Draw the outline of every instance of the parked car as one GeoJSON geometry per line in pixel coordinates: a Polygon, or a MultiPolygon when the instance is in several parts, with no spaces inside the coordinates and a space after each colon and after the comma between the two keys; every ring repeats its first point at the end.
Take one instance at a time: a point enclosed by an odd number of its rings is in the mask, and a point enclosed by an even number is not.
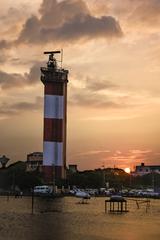
{"type": "Polygon", "coordinates": [[[53,190],[52,186],[43,185],[41,186],[35,186],[34,189],[34,194],[39,195],[45,195],[50,194],[54,191],[53,190]]]}

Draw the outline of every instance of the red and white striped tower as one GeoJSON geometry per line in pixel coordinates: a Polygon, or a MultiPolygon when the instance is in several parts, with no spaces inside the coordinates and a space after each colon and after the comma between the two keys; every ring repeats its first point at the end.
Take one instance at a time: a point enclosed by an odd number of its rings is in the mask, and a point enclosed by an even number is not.
{"type": "Polygon", "coordinates": [[[49,54],[49,60],[46,67],[41,67],[41,80],[44,85],[44,131],[43,154],[43,164],[44,178],[47,183],[53,183],[54,179],[61,179],[65,178],[66,162],[66,137],[67,103],[67,89],[68,75],[68,71],[57,67],[57,62],[55,58],[54,59],[54,54],[60,53],[60,51],[53,51],[51,52],[44,52],[44,54],[49,54]]]}

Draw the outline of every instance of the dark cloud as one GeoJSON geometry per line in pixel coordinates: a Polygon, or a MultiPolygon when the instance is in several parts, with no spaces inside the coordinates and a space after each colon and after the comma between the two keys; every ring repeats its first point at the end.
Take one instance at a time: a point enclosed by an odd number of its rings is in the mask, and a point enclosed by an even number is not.
{"type": "Polygon", "coordinates": [[[4,49],[10,47],[12,44],[9,42],[5,40],[1,40],[0,43],[0,49],[4,49]]]}
{"type": "Polygon", "coordinates": [[[11,74],[1,71],[0,72],[0,85],[2,89],[8,89],[14,87],[20,87],[25,84],[26,80],[24,76],[20,74],[11,74]]]}
{"type": "Polygon", "coordinates": [[[113,83],[109,81],[104,79],[102,80],[101,80],[97,78],[97,81],[96,81],[93,79],[88,77],[86,80],[86,84],[87,88],[93,91],[97,91],[104,90],[108,89],[113,88],[113,89],[119,87],[113,83]]]}
{"type": "Polygon", "coordinates": [[[28,85],[28,83],[31,84],[35,84],[39,82],[40,80],[40,67],[43,66],[44,63],[42,62],[38,62],[34,64],[31,68],[28,74],[27,72],[25,75],[27,83],[28,85]]]}
{"type": "Polygon", "coordinates": [[[59,41],[66,41],[64,42],[71,41],[76,41],[84,39],[100,38],[104,38],[121,37],[122,33],[118,22],[112,17],[108,16],[104,16],[100,18],[98,18],[88,15],[84,15],[86,16],[78,16],[74,17],[71,21],[67,22],[60,27],[55,29],[49,28],[50,29],[45,28],[41,30],[41,33],[44,39],[44,41],[51,39],[53,39],[59,41]]]}
{"type": "Polygon", "coordinates": [[[42,38],[40,31],[41,33],[41,25],[37,17],[35,16],[30,17],[26,22],[25,25],[24,25],[19,37],[16,42],[17,43],[22,43],[29,42],[27,43],[41,42],[41,36],[42,38]]]}
{"type": "Polygon", "coordinates": [[[7,117],[8,117],[19,114],[23,112],[32,111],[38,111],[42,108],[43,104],[43,98],[38,96],[38,98],[37,96],[34,102],[28,102],[22,101],[24,102],[19,102],[11,104],[3,102],[1,103],[0,108],[0,118],[7,117]]]}
{"type": "Polygon", "coordinates": [[[39,82],[40,82],[40,67],[41,63],[34,63],[36,64],[32,66],[29,72],[29,73],[22,74],[18,73],[8,73],[1,71],[0,72],[0,86],[3,90],[8,89],[14,88],[18,88],[29,85],[36,84],[39,82]]]}
{"type": "Polygon", "coordinates": [[[8,58],[8,55],[6,51],[4,50],[6,49],[1,49],[1,48],[0,46],[1,51],[0,56],[0,63],[4,63],[8,58]]]}
{"type": "Polygon", "coordinates": [[[27,102],[21,102],[11,105],[10,108],[12,108],[16,110],[17,111],[27,111],[34,110],[38,110],[42,108],[43,101],[43,97],[38,97],[34,100],[36,101],[31,103],[27,102]]]}
{"type": "MultiPolygon", "coordinates": [[[[69,87],[70,87],[69,94],[69,102],[71,105],[75,105],[88,107],[95,108],[120,108],[127,107],[126,101],[124,100],[124,96],[119,97],[113,96],[111,95],[113,94],[105,93],[106,89],[113,92],[113,90],[117,91],[118,87],[119,86],[115,84],[110,81],[103,79],[98,78],[98,77],[94,79],[93,77],[89,76],[85,78],[82,77],[81,83],[83,80],[83,87],[76,86],[74,83],[74,79],[71,80],[69,87]]],[[[79,77],[75,75],[76,79],[79,77]]]]}
{"type": "MultiPolygon", "coordinates": [[[[122,36],[122,31],[118,21],[114,17],[110,16],[104,16],[96,17],[91,14],[88,8],[86,3],[82,0],[66,0],[59,2],[56,0],[44,0],[41,6],[40,11],[40,17],[34,16],[34,15],[27,19],[23,26],[18,38],[14,41],[14,45],[21,44],[42,44],[50,42],[64,42],[69,44],[81,40],[86,40],[94,38],[106,38],[106,39],[115,37],[116,38],[122,36]]],[[[8,47],[11,43],[1,40],[0,48],[8,47]]]]}
{"type": "Polygon", "coordinates": [[[71,92],[70,90],[71,94],[69,97],[69,104],[73,105],[82,106],[93,108],[107,108],[105,109],[112,108],[120,108],[125,107],[125,104],[119,101],[119,99],[112,99],[111,97],[101,93],[97,91],[93,91],[90,89],[84,88],[80,88],[72,87],[71,92]]]}
{"type": "Polygon", "coordinates": [[[41,15],[41,19],[40,20],[43,25],[49,27],[55,27],[60,26],[66,22],[67,22],[76,16],[82,16],[90,14],[89,10],[84,0],[70,0],[59,2],[56,0],[44,0],[41,6],[40,11],[41,15]]]}

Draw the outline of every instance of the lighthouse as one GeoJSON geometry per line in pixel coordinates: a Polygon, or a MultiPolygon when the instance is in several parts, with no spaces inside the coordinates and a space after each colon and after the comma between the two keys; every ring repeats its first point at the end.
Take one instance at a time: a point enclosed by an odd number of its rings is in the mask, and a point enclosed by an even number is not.
{"type": "Polygon", "coordinates": [[[44,85],[44,123],[43,146],[43,167],[44,179],[46,183],[53,183],[55,180],[64,179],[66,174],[66,139],[67,107],[67,92],[68,74],[68,70],[63,69],[62,67],[58,67],[57,61],[54,54],[63,54],[59,51],[51,51],[43,53],[49,55],[49,58],[46,67],[41,67],[41,80],[44,85]]]}

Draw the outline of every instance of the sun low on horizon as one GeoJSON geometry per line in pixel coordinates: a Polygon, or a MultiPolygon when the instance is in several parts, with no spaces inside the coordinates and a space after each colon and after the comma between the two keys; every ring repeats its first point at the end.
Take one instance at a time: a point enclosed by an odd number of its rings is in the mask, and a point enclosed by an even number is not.
{"type": "Polygon", "coordinates": [[[125,172],[129,174],[131,173],[131,169],[128,167],[124,169],[125,172]]]}
{"type": "Polygon", "coordinates": [[[160,161],[160,98],[159,94],[160,88],[160,49],[159,44],[160,2],[152,0],[126,0],[122,1],[108,0],[97,1],[93,0],[37,0],[33,2],[26,0],[15,0],[13,5],[12,1],[7,0],[1,5],[0,14],[0,48],[1,52],[0,61],[0,92],[1,96],[0,111],[0,154],[9,157],[12,162],[20,160],[25,161],[29,152],[43,151],[43,119],[44,93],[43,85],[40,79],[40,67],[46,66],[47,57],[42,53],[46,51],[63,49],[63,68],[69,70],[68,80],[67,119],[67,164],[77,164],[79,170],[100,168],[103,161],[106,167],[118,166],[128,172],[143,161],[147,165],[158,165],[160,161]]]}

